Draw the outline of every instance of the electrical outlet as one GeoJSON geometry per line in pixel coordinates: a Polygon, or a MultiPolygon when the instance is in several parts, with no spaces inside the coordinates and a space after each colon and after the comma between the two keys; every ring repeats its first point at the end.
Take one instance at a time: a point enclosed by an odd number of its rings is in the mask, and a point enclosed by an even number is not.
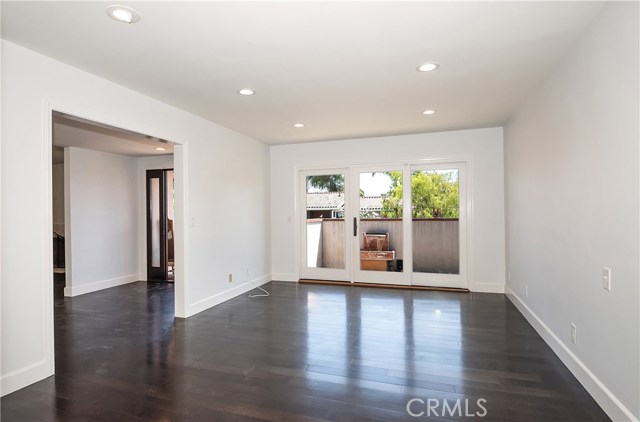
{"type": "Polygon", "coordinates": [[[611,291],[611,269],[607,267],[603,267],[603,273],[602,277],[603,287],[606,290],[611,291]]]}
{"type": "Polygon", "coordinates": [[[231,283],[233,282],[233,274],[231,273],[229,273],[228,278],[228,282],[231,283]]]}
{"type": "Polygon", "coordinates": [[[573,322],[571,325],[571,336],[570,338],[572,343],[577,344],[577,328],[575,324],[573,322]]]}
{"type": "Polygon", "coordinates": [[[525,285],[525,297],[528,297],[529,295],[528,289],[528,285],[525,285]]]}

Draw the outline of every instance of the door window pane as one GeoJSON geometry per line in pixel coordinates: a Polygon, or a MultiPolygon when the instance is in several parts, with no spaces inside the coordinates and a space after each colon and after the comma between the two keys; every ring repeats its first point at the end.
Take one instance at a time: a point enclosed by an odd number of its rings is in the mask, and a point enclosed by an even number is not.
{"type": "Polygon", "coordinates": [[[402,195],[402,171],[391,171],[387,172],[370,172],[360,173],[360,198],[359,202],[360,222],[359,228],[360,246],[360,269],[368,271],[403,271],[403,229],[402,216],[403,212],[402,195]]]}
{"type": "Polygon", "coordinates": [[[413,271],[426,273],[459,274],[459,175],[457,168],[448,170],[412,171],[412,226],[413,248],[413,271]]]}
{"type": "Polygon", "coordinates": [[[150,197],[149,201],[151,225],[151,267],[160,267],[160,229],[161,231],[160,222],[160,178],[150,178],[150,197]]]}
{"type": "Polygon", "coordinates": [[[175,234],[174,232],[175,208],[174,187],[175,187],[174,173],[173,169],[166,171],[166,193],[167,233],[167,257],[168,261],[167,278],[170,280],[174,280],[175,276],[175,234]]]}
{"type": "Polygon", "coordinates": [[[307,255],[306,260],[308,268],[326,268],[345,269],[345,223],[344,219],[345,205],[345,174],[332,174],[329,175],[306,176],[306,227],[306,243],[307,255]]]}

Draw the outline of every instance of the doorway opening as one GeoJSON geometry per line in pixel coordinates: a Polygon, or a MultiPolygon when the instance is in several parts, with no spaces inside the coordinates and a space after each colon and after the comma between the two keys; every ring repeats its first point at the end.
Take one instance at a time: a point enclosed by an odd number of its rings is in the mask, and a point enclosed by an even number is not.
{"type": "MultiPolygon", "coordinates": [[[[184,223],[187,164],[186,155],[187,146],[94,120],[91,115],[72,107],[64,107],[48,103],[43,115],[49,129],[42,136],[44,197],[44,215],[46,228],[43,237],[47,263],[51,270],[44,281],[47,300],[43,302],[46,330],[45,335],[46,363],[50,374],[54,374],[56,365],[65,364],[69,355],[64,349],[70,328],[58,323],[58,316],[74,309],[71,302],[86,303],[100,297],[105,305],[105,312],[118,311],[109,298],[111,293],[107,289],[118,286],[135,295],[146,293],[144,300],[157,319],[148,323],[162,321],[172,325],[174,317],[186,317],[187,311],[185,296],[187,281],[185,277],[184,252],[188,241],[184,223]],[[174,169],[175,217],[172,232],[174,236],[173,284],[146,283],[145,173],[147,169],[174,169]],[[57,208],[62,204],[63,226],[58,218],[54,221],[54,195],[57,208]],[[159,289],[172,292],[161,300],[154,293],[159,289]],[[52,237],[54,232],[62,238],[64,246],[52,237]],[[54,164],[60,164],[59,169],[54,175],[54,164]]],[[[101,327],[94,327],[100,333],[101,327]]]]}
{"type": "Polygon", "coordinates": [[[52,147],[51,189],[53,272],[54,296],[56,301],[139,281],[146,281],[148,277],[146,265],[146,230],[144,226],[146,205],[145,186],[147,169],[158,169],[163,175],[163,184],[169,193],[171,207],[166,207],[164,214],[170,222],[164,227],[168,245],[162,249],[166,256],[163,281],[176,281],[176,261],[175,240],[176,234],[174,197],[175,177],[173,158],[173,144],[162,139],[99,123],[52,110],[52,147]]]}

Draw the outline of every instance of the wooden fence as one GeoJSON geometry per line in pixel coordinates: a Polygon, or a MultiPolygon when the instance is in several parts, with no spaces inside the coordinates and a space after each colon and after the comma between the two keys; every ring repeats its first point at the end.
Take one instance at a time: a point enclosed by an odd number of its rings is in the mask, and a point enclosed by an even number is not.
{"type": "MultiPolygon", "coordinates": [[[[412,224],[413,248],[413,271],[420,272],[457,274],[459,270],[459,219],[413,219],[412,224]]],[[[307,224],[307,266],[312,267],[335,268],[345,268],[345,258],[344,219],[308,219],[307,224]]],[[[361,231],[369,233],[389,233],[390,250],[396,250],[396,259],[404,260],[402,219],[360,219],[361,231]]],[[[362,250],[363,241],[362,236],[359,242],[362,250]]]]}

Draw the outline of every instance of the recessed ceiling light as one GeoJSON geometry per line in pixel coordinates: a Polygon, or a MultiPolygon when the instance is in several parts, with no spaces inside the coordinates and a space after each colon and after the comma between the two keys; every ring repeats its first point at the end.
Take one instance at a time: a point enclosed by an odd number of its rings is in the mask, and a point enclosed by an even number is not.
{"type": "Polygon", "coordinates": [[[162,147],[155,147],[154,149],[158,151],[166,151],[166,148],[162,147]]]}
{"type": "Polygon", "coordinates": [[[427,72],[436,70],[439,66],[438,64],[434,63],[424,63],[417,68],[417,71],[423,72],[427,72]]]}
{"type": "Polygon", "coordinates": [[[436,111],[431,109],[427,110],[426,110],[422,112],[422,114],[427,115],[432,115],[436,113],[436,111]]]}
{"type": "Polygon", "coordinates": [[[293,127],[297,128],[301,128],[305,126],[304,124],[300,123],[296,123],[292,125],[294,126],[293,127]]]}
{"type": "Polygon", "coordinates": [[[131,8],[126,6],[116,5],[111,5],[106,10],[107,15],[113,19],[119,22],[130,24],[136,23],[140,20],[140,16],[138,12],[131,8]]]}
{"type": "Polygon", "coordinates": [[[254,93],[256,92],[250,89],[242,89],[237,92],[241,95],[248,96],[256,94],[254,93]]]}

